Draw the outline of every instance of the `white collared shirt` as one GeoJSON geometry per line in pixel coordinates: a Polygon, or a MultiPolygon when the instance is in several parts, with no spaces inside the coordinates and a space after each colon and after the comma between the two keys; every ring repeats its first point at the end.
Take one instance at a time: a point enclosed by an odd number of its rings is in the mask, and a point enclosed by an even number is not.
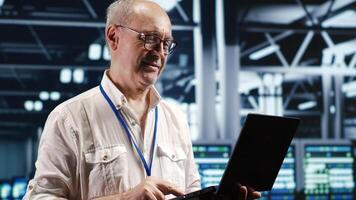
{"type": "MultiPolygon", "coordinates": [[[[26,195],[24,199],[54,199],[60,197],[67,199],[88,199],[115,194],[127,191],[136,186],[146,178],[146,172],[138,155],[109,105],[101,93],[99,87],[95,87],[57,106],[50,114],[46,122],[40,142],[36,164],[36,173],[34,179],[30,181],[26,195]]],[[[151,150],[155,116],[155,107],[158,107],[158,116],[156,146],[156,150],[153,156],[152,176],[159,177],[174,184],[187,193],[200,188],[200,182],[193,155],[189,129],[183,113],[176,107],[162,100],[154,87],[150,87],[150,104],[146,122],[144,136],[142,136],[140,126],[124,96],[115,86],[108,77],[105,70],[101,84],[106,93],[123,115],[137,144],[143,152],[145,159],[149,160],[151,150]]]]}

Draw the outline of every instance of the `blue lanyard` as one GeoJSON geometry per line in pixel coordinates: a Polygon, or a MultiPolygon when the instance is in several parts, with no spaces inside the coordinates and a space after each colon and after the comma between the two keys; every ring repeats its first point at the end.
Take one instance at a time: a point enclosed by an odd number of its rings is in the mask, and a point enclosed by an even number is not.
{"type": "Polygon", "coordinates": [[[133,140],[128,127],[123,117],[119,111],[118,111],[113,103],[103,88],[101,84],[100,85],[100,90],[102,94],[110,106],[118,120],[124,129],[126,133],[128,138],[133,144],[144,166],[147,176],[151,176],[151,172],[153,161],[154,154],[155,150],[156,136],[157,130],[158,112],[157,105],[155,108],[155,115],[154,130],[153,141],[151,149],[151,152],[150,165],[148,165],[145,158],[144,157],[142,152],[137,145],[134,140],[133,140]]]}

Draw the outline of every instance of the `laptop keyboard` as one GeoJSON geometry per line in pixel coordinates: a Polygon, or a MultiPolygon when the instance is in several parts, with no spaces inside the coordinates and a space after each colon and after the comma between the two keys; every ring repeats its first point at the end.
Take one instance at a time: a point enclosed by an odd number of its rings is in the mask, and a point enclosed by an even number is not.
{"type": "Polygon", "coordinates": [[[209,195],[211,195],[215,193],[216,191],[216,186],[212,186],[205,188],[201,190],[200,190],[190,193],[180,196],[177,197],[170,200],[186,200],[190,199],[191,200],[195,198],[199,199],[199,197],[207,195],[211,194],[209,195]]]}

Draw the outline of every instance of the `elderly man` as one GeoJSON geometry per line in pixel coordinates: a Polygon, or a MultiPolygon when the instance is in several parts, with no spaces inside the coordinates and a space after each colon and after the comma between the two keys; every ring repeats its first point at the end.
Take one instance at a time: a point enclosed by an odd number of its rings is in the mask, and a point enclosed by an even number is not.
{"type": "MultiPolygon", "coordinates": [[[[188,126],[183,115],[179,109],[163,101],[156,90],[154,84],[162,73],[168,56],[173,50],[176,44],[172,36],[170,19],[165,11],[155,3],[145,0],[123,0],[114,2],[110,5],[107,12],[106,39],[112,58],[110,68],[105,71],[100,85],[73,98],[61,104],[52,111],[48,118],[41,138],[36,166],[37,170],[34,179],[30,181],[25,199],[165,199],[165,195],[181,195],[199,189],[200,185],[199,175],[195,166],[188,126]]],[[[246,199],[248,195],[254,198],[260,194],[244,187],[240,187],[242,199],[246,199]]]]}

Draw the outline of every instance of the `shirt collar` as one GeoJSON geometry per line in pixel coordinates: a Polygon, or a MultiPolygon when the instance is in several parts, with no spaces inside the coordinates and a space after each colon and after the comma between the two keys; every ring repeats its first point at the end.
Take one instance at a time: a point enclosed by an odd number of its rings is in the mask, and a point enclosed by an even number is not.
{"type": "MultiPolygon", "coordinates": [[[[109,97],[113,102],[117,109],[121,108],[123,106],[127,106],[127,100],[123,93],[118,89],[110,79],[107,74],[109,70],[105,70],[103,76],[101,83],[102,86],[105,91],[109,97]]],[[[149,110],[153,109],[156,105],[157,106],[161,99],[161,97],[154,85],[152,85],[149,90],[150,100],[149,110]]]]}

